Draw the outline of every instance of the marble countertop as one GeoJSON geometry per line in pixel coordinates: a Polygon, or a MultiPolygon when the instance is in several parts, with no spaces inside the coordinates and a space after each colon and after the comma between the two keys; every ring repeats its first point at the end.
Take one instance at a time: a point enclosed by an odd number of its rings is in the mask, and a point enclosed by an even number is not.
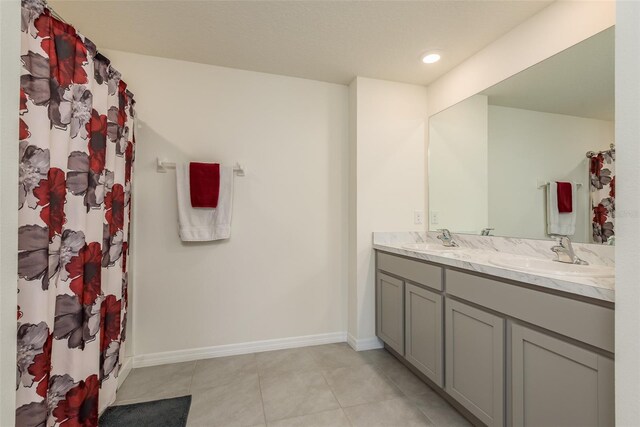
{"type": "MultiPolygon", "coordinates": [[[[483,238],[476,236],[457,237],[456,240],[464,250],[441,253],[416,251],[404,248],[406,244],[423,242],[440,243],[432,233],[374,233],[373,247],[377,250],[449,266],[542,287],[579,295],[609,302],[615,302],[615,278],[601,278],[566,276],[526,272],[494,265],[489,261],[501,253],[547,259],[551,259],[549,247],[553,242],[526,240],[526,247],[517,245],[524,239],[511,239],[518,242],[500,242],[497,237],[483,238]],[[500,245],[512,250],[500,251],[500,245]]],[[[576,245],[576,251],[583,259],[587,259],[591,264],[612,266],[613,249],[601,248],[592,248],[596,245],[576,245]]]]}

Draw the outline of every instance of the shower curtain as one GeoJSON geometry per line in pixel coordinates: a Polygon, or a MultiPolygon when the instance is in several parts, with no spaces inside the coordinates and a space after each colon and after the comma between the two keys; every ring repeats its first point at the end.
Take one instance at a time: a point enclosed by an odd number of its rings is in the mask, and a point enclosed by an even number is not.
{"type": "Polygon", "coordinates": [[[600,152],[591,157],[590,172],[590,186],[591,202],[593,213],[592,225],[593,231],[593,242],[606,244],[611,243],[615,234],[615,148],[600,152]]]}
{"type": "Polygon", "coordinates": [[[99,412],[113,401],[124,351],[127,303],[127,266],[131,180],[134,155],[133,118],[133,96],[118,73],[90,40],[77,33],[73,27],[54,18],[43,0],[23,0],[20,96],[19,243],[17,330],[17,394],[16,425],[21,426],[96,426],[99,412]]]}

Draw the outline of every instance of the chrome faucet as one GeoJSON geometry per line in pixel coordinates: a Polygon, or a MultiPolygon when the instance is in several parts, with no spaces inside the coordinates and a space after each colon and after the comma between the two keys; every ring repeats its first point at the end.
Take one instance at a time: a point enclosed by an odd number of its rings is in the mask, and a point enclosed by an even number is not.
{"type": "Polygon", "coordinates": [[[481,231],[481,236],[490,236],[492,231],[495,229],[493,228],[483,228],[481,231]]]}
{"type": "Polygon", "coordinates": [[[448,229],[439,229],[441,230],[437,230],[442,234],[438,234],[437,239],[441,240],[443,244],[443,246],[448,247],[457,247],[458,245],[453,239],[453,237],[448,229]]]}
{"type": "Polygon", "coordinates": [[[557,255],[557,259],[555,261],[559,262],[582,265],[588,265],[588,262],[581,259],[576,255],[571,243],[571,241],[568,236],[554,236],[558,238],[558,244],[552,247],[551,250],[557,255]]]}

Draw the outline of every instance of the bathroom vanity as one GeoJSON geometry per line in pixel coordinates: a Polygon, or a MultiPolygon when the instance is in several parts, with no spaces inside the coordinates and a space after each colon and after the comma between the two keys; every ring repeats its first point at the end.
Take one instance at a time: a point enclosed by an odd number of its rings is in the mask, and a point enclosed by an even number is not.
{"type": "MultiPolygon", "coordinates": [[[[376,254],[376,332],[387,348],[467,415],[474,423],[494,426],[614,426],[614,325],[613,278],[596,279],[534,274],[496,266],[486,262],[486,251],[471,249],[455,251],[414,251],[398,244],[376,242],[374,238],[376,254]]],[[[492,251],[493,259],[503,255],[492,251]]]]}
{"type": "Polygon", "coordinates": [[[614,28],[610,28],[564,51],[429,117],[428,230],[451,229],[461,247],[442,248],[453,243],[450,231],[442,231],[439,242],[432,233],[396,233],[373,233],[376,256],[376,331],[387,347],[475,422],[491,426],[613,426],[614,422],[614,251],[615,237],[615,156],[613,65],[614,28]],[[559,209],[559,187],[571,189],[563,195],[572,202],[559,209]],[[601,96],[592,99],[587,80],[602,90],[601,96]],[[598,106],[599,114],[584,111],[584,106],[598,106]],[[604,55],[590,66],[593,51],[604,55]],[[585,70],[582,78],[573,74],[576,69],[585,70]],[[567,78],[582,81],[576,86],[567,78]]]}

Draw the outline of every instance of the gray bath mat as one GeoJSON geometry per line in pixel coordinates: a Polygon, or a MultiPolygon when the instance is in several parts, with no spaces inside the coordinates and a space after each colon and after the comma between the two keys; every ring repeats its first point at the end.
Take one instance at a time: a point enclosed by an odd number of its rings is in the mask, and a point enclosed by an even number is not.
{"type": "Polygon", "coordinates": [[[139,403],[123,405],[109,407],[102,415],[99,420],[99,427],[106,427],[185,427],[191,402],[191,396],[184,396],[180,397],[139,403]]]}

